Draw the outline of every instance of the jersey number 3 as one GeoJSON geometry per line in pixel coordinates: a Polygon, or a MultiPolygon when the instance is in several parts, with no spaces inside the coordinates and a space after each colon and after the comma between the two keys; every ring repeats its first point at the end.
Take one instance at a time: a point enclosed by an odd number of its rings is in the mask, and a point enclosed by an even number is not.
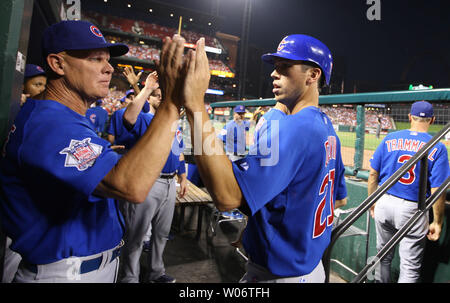
{"type": "Polygon", "coordinates": [[[318,206],[315,212],[314,226],[313,233],[313,238],[316,238],[322,235],[326,228],[326,227],[331,226],[333,222],[334,210],[334,203],[333,198],[334,194],[335,172],[333,168],[324,178],[320,188],[319,197],[323,196],[323,197],[318,206]],[[330,197],[328,205],[330,208],[330,215],[322,221],[322,216],[326,206],[326,202],[328,187],[328,183],[330,183],[330,193],[329,197],[330,197]]]}
{"type": "MultiPolygon", "coordinates": [[[[415,172],[414,172],[416,165],[415,165],[398,181],[402,184],[407,185],[412,184],[415,180],[415,172]]],[[[398,163],[402,163],[402,164],[408,161],[413,156],[406,154],[401,156],[398,159],[398,163]]]]}

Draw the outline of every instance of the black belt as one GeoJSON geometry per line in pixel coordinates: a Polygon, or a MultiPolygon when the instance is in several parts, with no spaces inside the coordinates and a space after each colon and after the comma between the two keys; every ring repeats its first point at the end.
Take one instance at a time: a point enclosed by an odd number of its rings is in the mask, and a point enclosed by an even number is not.
{"type": "MultiPolygon", "coordinates": [[[[84,274],[99,269],[101,264],[103,260],[103,256],[99,256],[99,257],[87,260],[82,261],[80,267],[80,274],[84,274]]],[[[38,273],[38,265],[34,264],[31,264],[24,261],[22,261],[26,269],[36,274],[38,273]]],[[[119,255],[120,257],[121,250],[121,246],[113,250],[112,255],[110,262],[114,261],[119,255]]]]}
{"type": "Polygon", "coordinates": [[[235,156],[239,156],[244,157],[247,155],[243,154],[240,154],[236,152],[233,152],[234,157],[235,156]]]}
{"type": "Polygon", "coordinates": [[[167,179],[171,179],[175,177],[176,173],[176,172],[172,173],[166,173],[168,174],[164,173],[160,174],[160,178],[167,179]]]}

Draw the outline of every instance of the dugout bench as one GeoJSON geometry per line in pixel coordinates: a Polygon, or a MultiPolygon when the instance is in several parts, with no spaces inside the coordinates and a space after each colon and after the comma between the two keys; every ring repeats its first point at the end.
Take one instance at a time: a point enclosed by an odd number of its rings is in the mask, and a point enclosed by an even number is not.
{"type": "Polygon", "coordinates": [[[191,182],[192,181],[187,180],[187,190],[185,196],[181,199],[177,195],[175,207],[180,207],[180,218],[178,227],[178,231],[181,232],[183,228],[185,213],[185,208],[188,206],[193,206],[197,207],[198,211],[197,221],[196,240],[200,239],[202,227],[203,214],[205,206],[213,202],[211,196],[205,191],[201,189],[191,182]]]}

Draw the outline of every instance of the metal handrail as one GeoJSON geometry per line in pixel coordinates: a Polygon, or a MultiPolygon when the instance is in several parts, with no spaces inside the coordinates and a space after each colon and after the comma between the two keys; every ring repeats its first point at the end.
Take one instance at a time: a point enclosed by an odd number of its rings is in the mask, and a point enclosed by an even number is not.
{"type": "Polygon", "coordinates": [[[397,231],[394,235],[377,254],[373,259],[371,263],[366,265],[361,271],[350,283],[358,283],[364,281],[368,271],[372,272],[375,267],[400,241],[422,216],[426,215],[429,210],[438,199],[445,191],[450,184],[450,177],[448,177],[444,183],[428,198],[426,205],[424,209],[418,209],[413,215],[405,224],[402,228],[397,231]]]}
{"type": "MultiPolygon", "coordinates": [[[[427,159],[429,150],[441,140],[450,129],[450,121],[445,126],[412,157],[400,168],[381,186],[361,203],[361,205],[356,208],[355,211],[345,218],[340,225],[337,226],[332,232],[330,243],[324,254],[322,259],[326,275],[326,283],[329,283],[330,264],[331,252],[334,245],[338,238],[357,220],[377,201],[406,173],[423,158],[427,159]]],[[[419,209],[424,209],[424,198],[419,196],[419,209]]],[[[426,191],[421,191],[422,196],[426,191]]],[[[421,184],[423,184],[424,180],[420,180],[421,184]]],[[[423,176],[422,172],[420,176],[423,176]]]]}

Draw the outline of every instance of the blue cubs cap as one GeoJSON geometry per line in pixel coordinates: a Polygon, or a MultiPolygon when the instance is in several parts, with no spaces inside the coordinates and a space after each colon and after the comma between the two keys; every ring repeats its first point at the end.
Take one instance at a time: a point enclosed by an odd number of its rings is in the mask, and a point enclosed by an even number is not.
{"type": "Polygon", "coordinates": [[[36,77],[34,76],[44,75],[45,77],[45,72],[42,67],[32,64],[26,64],[24,77],[27,78],[36,77]]]}
{"type": "Polygon", "coordinates": [[[103,100],[102,99],[98,99],[96,102],[97,105],[101,105],[103,102],[103,100]]]}
{"type": "Polygon", "coordinates": [[[123,96],[120,100],[122,103],[126,101],[124,100],[131,94],[135,94],[135,93],[134,89],[129,89],[131,90],[127,90],[125,94],[125,96],[123,96]]]}
{"type": "Polygon", "coordinates": [[[236,108],[235,106],[233,111],[237,113],[245,113],[245,106],[243,105],[237,105],[236,108]]]}
{"type": "Polygon", "coordinates": [[[299,34],[293,34],[285,37],[280,43],[276,53],[269,53],[262,56],[263,61],[270,64],[274,64],[274,58],[282,58],[290,60],[297,60],[306,61],[314,63],[320,67],[325,77],[327,86],[329,84],[331,75],[333,62],[331,53],[327,46],[317,39],[310,36],[299,34]]]}
{"type": "Polygon", "coordinates": [[[108,43],[98,28],[93,24],[87,21],[62,21],[52,25],[44,31],[42,43],[43,54],[44,58],[53,53],[54,54],[69,50],[84,50],[108,48],[110,52],[110,56],[113,57],[121,56],[127,53],[129,49],[127,45],[119,43],[108,43]]]}
{"type": "Polygon", "coordinates": [[[433,108],[431,104],[429,102],[425,101],[418,101],[412,104],[410,114],[414,116],[427,118],[429,117],[433,117],[434,113],[433,112],[433,108]]]}

